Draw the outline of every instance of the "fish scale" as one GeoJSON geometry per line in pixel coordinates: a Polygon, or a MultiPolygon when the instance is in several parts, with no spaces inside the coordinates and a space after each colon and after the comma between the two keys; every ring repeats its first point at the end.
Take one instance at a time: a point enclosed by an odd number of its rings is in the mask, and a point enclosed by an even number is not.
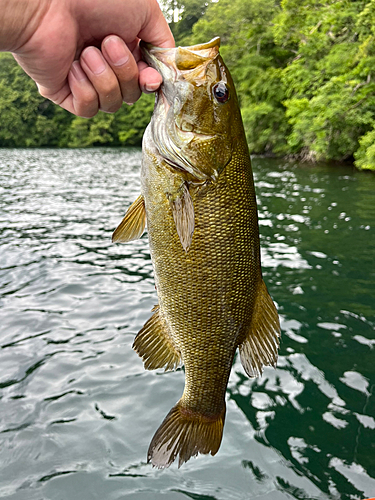
{"type": "Polygon", "coordinates": [[[175,49],[162,49],[146,46],[143,50],[147,62],[162,73],[164,78],[151,122],[144,135],[141,177],[142,195],[130,209],[114,235],[115,241],[128,241],[140,235],[147,223],[150,248],[159,303],[153,315],[136,337],[134,347],[145,363],[146,368],[172,368],[183,362],[185,369],[185,388],[181,398],[168,414],[151,441],[147,459],[156,467],[168,467],[179,455],[179,466],[197,453],[216,453],[220,447],[225,417],[225,394],[235,352],[239,346],[242,364],[249,376],[259,376],[264,365],[275,365],[280,332],[277,311],[262,279],[256,201],[250,158],[233,82],[219,54],[219,40],[215,39],[207,44],[175,49]],[[219,82],[220,90],[215,98],[215,87],[219,82]],[[184,132],[184,122],[189,124],[189,131],[184,132]]]}

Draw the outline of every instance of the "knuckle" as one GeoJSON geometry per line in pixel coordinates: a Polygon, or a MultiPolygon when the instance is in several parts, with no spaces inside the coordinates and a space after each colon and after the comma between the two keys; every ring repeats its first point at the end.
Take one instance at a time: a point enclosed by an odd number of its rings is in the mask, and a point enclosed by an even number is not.
{"type": "Polygon", "coordinates": [[[60,106],[64,101],[66,99],[66,95],[59,92],[52,93],[48,91],[48,89],[39,88],[39,94],[43,97],[51,101],[55,104],[60,106]]]}
{"type": "Polygon", "coordinates": [[[48,91],[40,87],[38,87],[38,91],[41,96],[45,98],[50,99],[50,95],[48,91]]]}
{"type": "Polygon", "coordinates": [[[92,118],[97,115],[98,111],[99,110],[95,110],[91,111],[82,111],[77,115],[83,118],[88,119],[92,118]]]}
{"type": "Polygon", "coordinates": [[[91,106],[95,103],[96,104],[98,100],[98,98],[97,94],[95,90],[89,87],[86,91],[81,94],[80,99],[80,100],[84,106],[91,106]]]}
{"type": "Polygon", "coordinates": [[[107,86],[105,94],[105,99],[108,101],[112,101],[116,100],[120,92],[119,85],[117,81],[116,81],[107,86]]]}
{"type": "Polygon", "coordinates": [[[117,112],[120,108],[122,103],[117,101],[112,103],[107,103],[99,108],[103,111],[107,113],[113,113],[117,112]]]}
{"type": "Polygon", "coordinates": [[[128,85],[132,84],[134,85],[138,85],[138,81],[139,75],[138,69],[136,65],[129,67],[128,69],[127,67],[127,71],[123,73],[119,79],[122,84],[128,85]]]}
{"type": "Polygon", "coordinates": [[[104,95],[99,95],[100,105],[101,110],[105,111],[109,113],[113,113],[117,111],[121,106],[122,102],[122,98],[120,90],[118,85],[112,85],[105,90],[107,90],[104,95]]]}
{"type": "Polygon", "coordinates": [[[98,107],[98,96],[94,88],[88,86],[88,87],[82,89],[81,88],[79,92],[75,92],[75,101],[78,103],[81,108],[94,107],[98,107]]]}
{"type": "Polygon", "coordinates": [[[97,114],[99,108],[98,104],[98,100],[96,92],[89,91],[84,93],[80,96],[79,100],[76,100],[76,105],[77,115],[86,118],[91,118],[97,114]]]}
{"type": "Polygon", "coordinates": [[[125,92],[123,92],[123,101],[127,103],[128,104],[133,104],[141,97],[142,93],[139,87],[137,87],[133,89],[127,89],[127,91],[125,92]]]}
{"type": "Polygon", "coordinates": [[[97,103],[84,104],[81,102],[77,104],[76,103],[75,109],[77,116],[79,116],[85,118],[91,118],[95,116],[98,113],[99,109],[97,103]]]}

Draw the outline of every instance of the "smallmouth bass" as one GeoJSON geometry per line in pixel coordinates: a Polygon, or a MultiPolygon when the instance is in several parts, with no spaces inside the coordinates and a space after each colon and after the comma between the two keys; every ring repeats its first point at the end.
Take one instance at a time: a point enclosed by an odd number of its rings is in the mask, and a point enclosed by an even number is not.
{"type": "Polygon", "coordinates": [[[260,376],[264,366],[276,366],[280,332],[278,314],[262,278],[256,202],[250,158],[233,81],[219,53],[220,39],[216,38],[207,43],[195,46],[164,49],[144,44],[142,48],[145,60],[163,75],[163,83],[157,94],[153,116],[144,134],[141,176],[142,193],[129,209],[113,236],[113,241],[124,242],[139,238],[147,225],[159,304],[154,308],[152,316],[136,336],[133,347],[143,360],[146,369],[173,369],[183,362],[185,369],[185,388],[181,398],[166,417],[152,439],[148,453],[148,461],[158,468],[167,467],[179,456],[179,467],[197,453],[216,455],[221,443],[226,410],[225,395],[235,351],[239,348],[241,362],[249,377],[260,376]]]}

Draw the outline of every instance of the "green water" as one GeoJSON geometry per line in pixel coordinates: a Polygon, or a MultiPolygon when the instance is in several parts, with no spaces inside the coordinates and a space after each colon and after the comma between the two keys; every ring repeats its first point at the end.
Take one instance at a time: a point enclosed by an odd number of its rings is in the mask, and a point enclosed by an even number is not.
{"type": "Polygon", "coordinates": [[[140,150],[107,150],[0,150],[0,497],[13,500],[158,499],[212,500],[361,499],[375,496],[375,398],[374,394],[375,300],[375,175],[355,171],[349,167],[310,166],[257,158],[253,160],[259,208],[263,272],[270,292],[278,306],[283,330],[278,369],[266,369],[261,379],[251,381],[244,375],[239,359],[235,360],[227,391],[227,416],[221,449],[215,457],[203,456],[191,460],[180,469],[155,470],[146,463],[146,451],[154,432],[183,391],[184,372],[146,372],[131,346],[135,334],[149,317],[156,298],[146,236],[127,245],[111,245],[111,234],[129,205],[139,194],[140,150]]]}

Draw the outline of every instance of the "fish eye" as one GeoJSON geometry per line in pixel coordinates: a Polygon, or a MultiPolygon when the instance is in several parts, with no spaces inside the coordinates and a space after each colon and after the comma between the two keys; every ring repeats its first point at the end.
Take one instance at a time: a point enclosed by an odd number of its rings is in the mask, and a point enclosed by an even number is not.
{"type": "Polygon", "coordinates": [[[229,97],[229,90],[225,83],[221,81],[214,85],[212,92],[213,91],[214,98],[220,103],[224,103],[228,101],[229,97]]]}

